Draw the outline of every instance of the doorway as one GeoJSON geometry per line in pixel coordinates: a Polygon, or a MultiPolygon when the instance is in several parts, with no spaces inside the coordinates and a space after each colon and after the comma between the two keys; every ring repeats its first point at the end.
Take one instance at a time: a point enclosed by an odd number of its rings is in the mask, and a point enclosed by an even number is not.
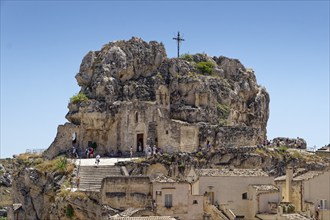
{"type": "Polygon", "coordinates": [[[139,152],[143,152],[144,150],[144,144],[143,139],[144,141],[144,137],[143,133],[139,133],[141,134],[137,134],[137,136],[136,141],[137,139],[136,147],[136,151],[139,152]]]}
{"type": "Polygon", "coordinates": [[[214,205],[214,192],[207,192],[207,194],[208,200],[210,204],[214,205]]]}

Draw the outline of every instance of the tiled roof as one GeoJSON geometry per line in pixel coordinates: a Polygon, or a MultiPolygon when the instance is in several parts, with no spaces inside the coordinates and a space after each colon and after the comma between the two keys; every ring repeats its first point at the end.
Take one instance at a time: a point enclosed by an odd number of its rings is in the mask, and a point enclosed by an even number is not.
{"type": "Polygon", "coordinates": [[[295,213],[293,214],[284,214],[282,215],[286,217],[286,219],[291,220],[308,220],[311,218],[308,218],[300,214],[295,213]]]}
{"type": "MultiPolygon", "coordinates": [[[[293,181],[299,181],[308,180],[313,178],[317,176],[323,172],[321,171],[309,171],[300,175],[294,174],[293,175],[293,181]]],[[[285,175],[275,178],[275,181],[284,181],[286,180],[286,176],[285,175]]]]}
{"type": "Polygon", "coordinates": [[[175,220],[175,218],[168,216],[148,216],[146,217],[112,217],[109,219],[114,220],[175,220]]]}
{"type": "Polygon", "coordinates": [[[279,189],[275,186],[270,184],[266,184],[256,185],[257,184],[251,186],[258,191],[279,191],[279,189]]]}
{"type": "Polygon", "coordinates": [[[306,180],[311,179],[317,176],[323,172],[320,171],[310,171],[294,178],[293,180],[299,181],[300,180],[306,180]]]}
{"type": "Polygon", "coordinates": [[[169,177],[162,175],[158,175],[160,176],[156,176],[153,180],[152,178],[152,182],[171,182],[169,183],[177,182],[177,181],[169,177]]]}
{"type": "Polygon", "coordinates": [[[255,176],[253,177],[260,176],[268,176],[268,174],[260,169],[196,169],[195,171],[198,176],[213,176],[217,177],[222,176],[255,176]]]}

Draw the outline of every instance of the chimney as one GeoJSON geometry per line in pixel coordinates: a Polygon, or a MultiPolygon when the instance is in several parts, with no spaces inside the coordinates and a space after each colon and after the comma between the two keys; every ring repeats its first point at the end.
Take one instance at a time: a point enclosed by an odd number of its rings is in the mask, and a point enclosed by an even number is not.
{"type": "Polygon", "coordinates": [[[286,176],[285,193],[285,202],[289,202],[291,201],[292,189],[293,172],[293,168],[291,167],[287,167],[286,172],[286,176]]]}

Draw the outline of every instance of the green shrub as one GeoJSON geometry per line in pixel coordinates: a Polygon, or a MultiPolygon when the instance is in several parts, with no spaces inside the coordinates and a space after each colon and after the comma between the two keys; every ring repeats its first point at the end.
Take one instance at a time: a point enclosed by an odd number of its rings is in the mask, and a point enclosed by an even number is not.
{"type": "Polygon", "coordinates": [[[189,62],[192,62],[193,60],[193,56],[190,54],[187,53],[183,54],[179,57],[189,62]]]}
{"type": "Polygon", "coordinates": [[[74,211],[71,205],[68,205],[66,211],[66,216],[70,218],[72,218],[74,215],[74,211]]]}
{"type": "Polygon", "coordinates": [[[285,153],[287,151],[287,147],[285,145],[281,145],[283,146],[280,146],[278,150],[279,150],[280,153],[285,153]]]}
{"type": "Polygon", "coordinates": [[[75,104],[80,103],[89,99],[87,97],[84,93],[79,92],[78,94],[73,95],[70,99],[70,103],[71,103],[75,104]]]}
{"type": "Polygon", "coordinates": [[[196,64],[196,68],[204,74],[206,74],[211,75],[213,71],[214,65],[212,62],[208,61],[206,62],[200,62],[196,64]]]}
{"type": "Polygon", "coordinates": [[[57,161],[56,165],[57,169],[58,169],[63,172],[66,171],[67,165],[67,159],[64,157],[60,157],[57,161]]]}

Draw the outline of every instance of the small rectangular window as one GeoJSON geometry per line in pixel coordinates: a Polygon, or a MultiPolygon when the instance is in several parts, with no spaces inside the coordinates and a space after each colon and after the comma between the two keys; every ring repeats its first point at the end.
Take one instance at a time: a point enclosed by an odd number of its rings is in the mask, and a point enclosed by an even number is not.
{"type": "Polygon", "coordinates": [[[247,197],[247,193],[243,193],[242,196],[242,200],[247,200],[248,198],[247,197]]]}
{"type": "Polygon", "coordinates": [[[172,206],[172,194],[165,194],[165,207],[167,208],[171,208],[172,206]]]}

